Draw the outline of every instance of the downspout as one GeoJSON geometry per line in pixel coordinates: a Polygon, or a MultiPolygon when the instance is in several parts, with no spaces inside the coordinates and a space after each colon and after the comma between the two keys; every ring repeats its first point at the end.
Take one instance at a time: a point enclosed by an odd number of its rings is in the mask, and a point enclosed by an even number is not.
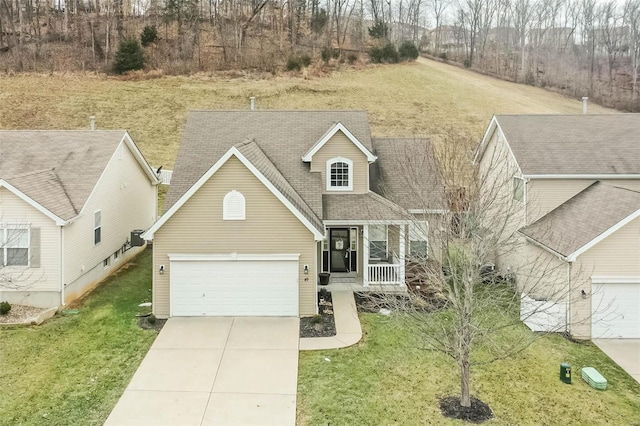
{"type": "Polygon", "coordinates": [[[568,287],[567,300],[566,319],[565,332],[570,333],[571,308],[571,268],[572,262],[567,261],[567,281],[568,287]]]}
{"type": "Polygon", "coordinates": [[[524,202],[525,222],[525,226],[529,226],[528,213],[528,184],[530,179],[528,178],[524,178],[523,176],[523,182],[524,192],[523,199],[524,197],[524,202]]]}
{"type": "Polygon", "coordinates": [[[64,270],[64,230],[63,226],[60,226],[60,271],[61,299],[60,304],[61,308],[65,306],[65,293],[64,270]]]}

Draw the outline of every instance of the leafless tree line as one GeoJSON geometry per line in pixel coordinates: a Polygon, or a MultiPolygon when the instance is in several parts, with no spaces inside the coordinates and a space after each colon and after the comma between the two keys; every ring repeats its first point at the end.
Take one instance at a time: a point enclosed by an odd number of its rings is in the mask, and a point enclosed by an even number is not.
{"type": "Polygon", "coordinates": [[[640,64],[640,0],[614,0],[602,2],[594,0],[453,0],[443,5],[449,12],[429,34],[428,49],[432,54],[459,61],[469,67],[517,82],[554,88],[572,96],[588,96],[602,104],[620,109],[638,111],[640,107],[637,83],[640,64]]]}

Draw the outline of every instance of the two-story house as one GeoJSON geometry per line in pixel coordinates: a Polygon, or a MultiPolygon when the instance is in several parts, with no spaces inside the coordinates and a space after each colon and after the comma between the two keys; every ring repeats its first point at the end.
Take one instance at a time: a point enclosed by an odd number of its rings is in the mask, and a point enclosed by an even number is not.
{"type": "Polygon", "coordinates": [[[422,139],[375,139],[371,137],[367,115],[365,111],[194,111],[189,114],[166,202],[167,210],[157,223],[143,237],[154,242],[153,305],[157,317],[205,315],[305,316],[317,313],[316,297],[319,272],[329,272],[334,284],[352,287],[380,286],[384,289],[401,289],[405,284],[405,260],[412,255],[436,255],[437,245],[428,226],[429,221],[443,212],[442,193],[429,141],[422,139]]]}
{"type": "Polygon", "coordinates": [[[499,115],[492,118],[475,160],[486,176],[500,176],[510,199],[516,208],[509,232],[517,231],[524,243],[516,250],[500,254],[495,262],[503,273],[513,272],[522,286],[527,277],[517,275],[522,266],[533,259],[541,259],[560,273],[534,277],[547,285],[548,293],[539,292],[540,298],[562,295],[562,300],[551,300],[562,304],[566,328],[575,338],[615,337],[640,339],[640,114],[614,114],[610,115],[499,115]]]}
{"type": "Polygon", "coordinates": [[[156,221],[158,179],[128,133],[123,130],[32,131],[0,131],[0,301],[40,307],[62,307],[86,293],[143,249],[144,241],[139,235],[156,221]]]}

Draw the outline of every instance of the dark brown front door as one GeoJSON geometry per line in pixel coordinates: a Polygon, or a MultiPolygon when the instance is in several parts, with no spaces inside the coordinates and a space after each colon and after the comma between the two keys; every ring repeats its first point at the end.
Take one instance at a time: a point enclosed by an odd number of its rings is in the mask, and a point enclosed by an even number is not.
{"type": "Polygon", "coordinates": [[[330,253],[330,262],[331,272],[349,272],[350,259],[349,258],[349,246],[350,242],[349,237],[349,229],[336,229],[332,228],[330,231],[330,245],[329,249],[330,253]]]}

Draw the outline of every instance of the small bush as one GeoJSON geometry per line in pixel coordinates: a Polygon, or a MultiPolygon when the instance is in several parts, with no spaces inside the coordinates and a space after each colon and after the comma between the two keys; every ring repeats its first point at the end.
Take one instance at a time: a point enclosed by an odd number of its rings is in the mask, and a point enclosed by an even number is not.
{"type": "Polygon", "coordinates": [[[130,38],[123,41],[120,45],[115,55],[114,70],[117,74],[122,74],[128,71],[144,69],[144,59],[142,47],[139,42],[135,39],[130,38]]]}
{"type": "Polygon", "coordinates": [[[414,61],[419,57],[419,52],[415,44],[411,41],[404,41],[398,50],[401,59],[404,60],[414,61]]]}
{"type": "Polygon", "coordinates": [[[381,47],[374,47],[370,49],[369,54],[372,63],[396,63],[400,61],[400,56],[398,52],[393,44],[389,42],[380,48],[381,47]]]}
{"type": "Polygon", "coordinates": [[[0,303],[0,315],[6,315],[10,312],[11,308],[11,304],[9,302],[5,301],[1,302],[0,303]]]}
{"type": "Polygon", "coordinates": [[[448,59],[446,53],[444,52],[439,55],[440,59],[447,61],[446,60],[448,59]]]}
{"type": "Polygon", "coordinates": [[[470,68],[471,66],[472,65],[470,60],[469,59],[465,59],[463,63],[464,67],[466,68],[470,68]]]}
{"type": "Polygon", "coordinates": [[[322,323],[323,320],[321,315],[317,314],[315,315],[313,315],[311,321],[313,324],[317,324],[322,323]]]}
{"type": "Polygon", "coordinates": [[[150,44],[155,43],[158,39],[157,29],[155,25],[150,25],[152,26],[146,25],[143,30],[140,37],[142,46],[147,46],[150,44]]]}
{"type": "Polygon", "coordinates": [[[358,59],[358,55],[354,53],[350,53],[347,57],[349,64],[354,64],[358,59]]]}
{"type": "Polygon", "coordinates": [[[299,59],[300,59],[301,65],[304,67],[308,67],[311,63],[311,58],[308,54],[305,54],[301,55],[299,59]]]}
{"type": "Polygon", "coordinates": [[[294,70],[299,71],[301,68],[301,63],[298,57],[290,57],[287,61],[286,67],[288,71],[292,71],[294,70]]]}
{"type": "Polygon", "coordinates": [[[157,319],[154,314],[150,314],[147,318],[147,322],[151,325],[153,325],[155,324],[157,319]]]}

